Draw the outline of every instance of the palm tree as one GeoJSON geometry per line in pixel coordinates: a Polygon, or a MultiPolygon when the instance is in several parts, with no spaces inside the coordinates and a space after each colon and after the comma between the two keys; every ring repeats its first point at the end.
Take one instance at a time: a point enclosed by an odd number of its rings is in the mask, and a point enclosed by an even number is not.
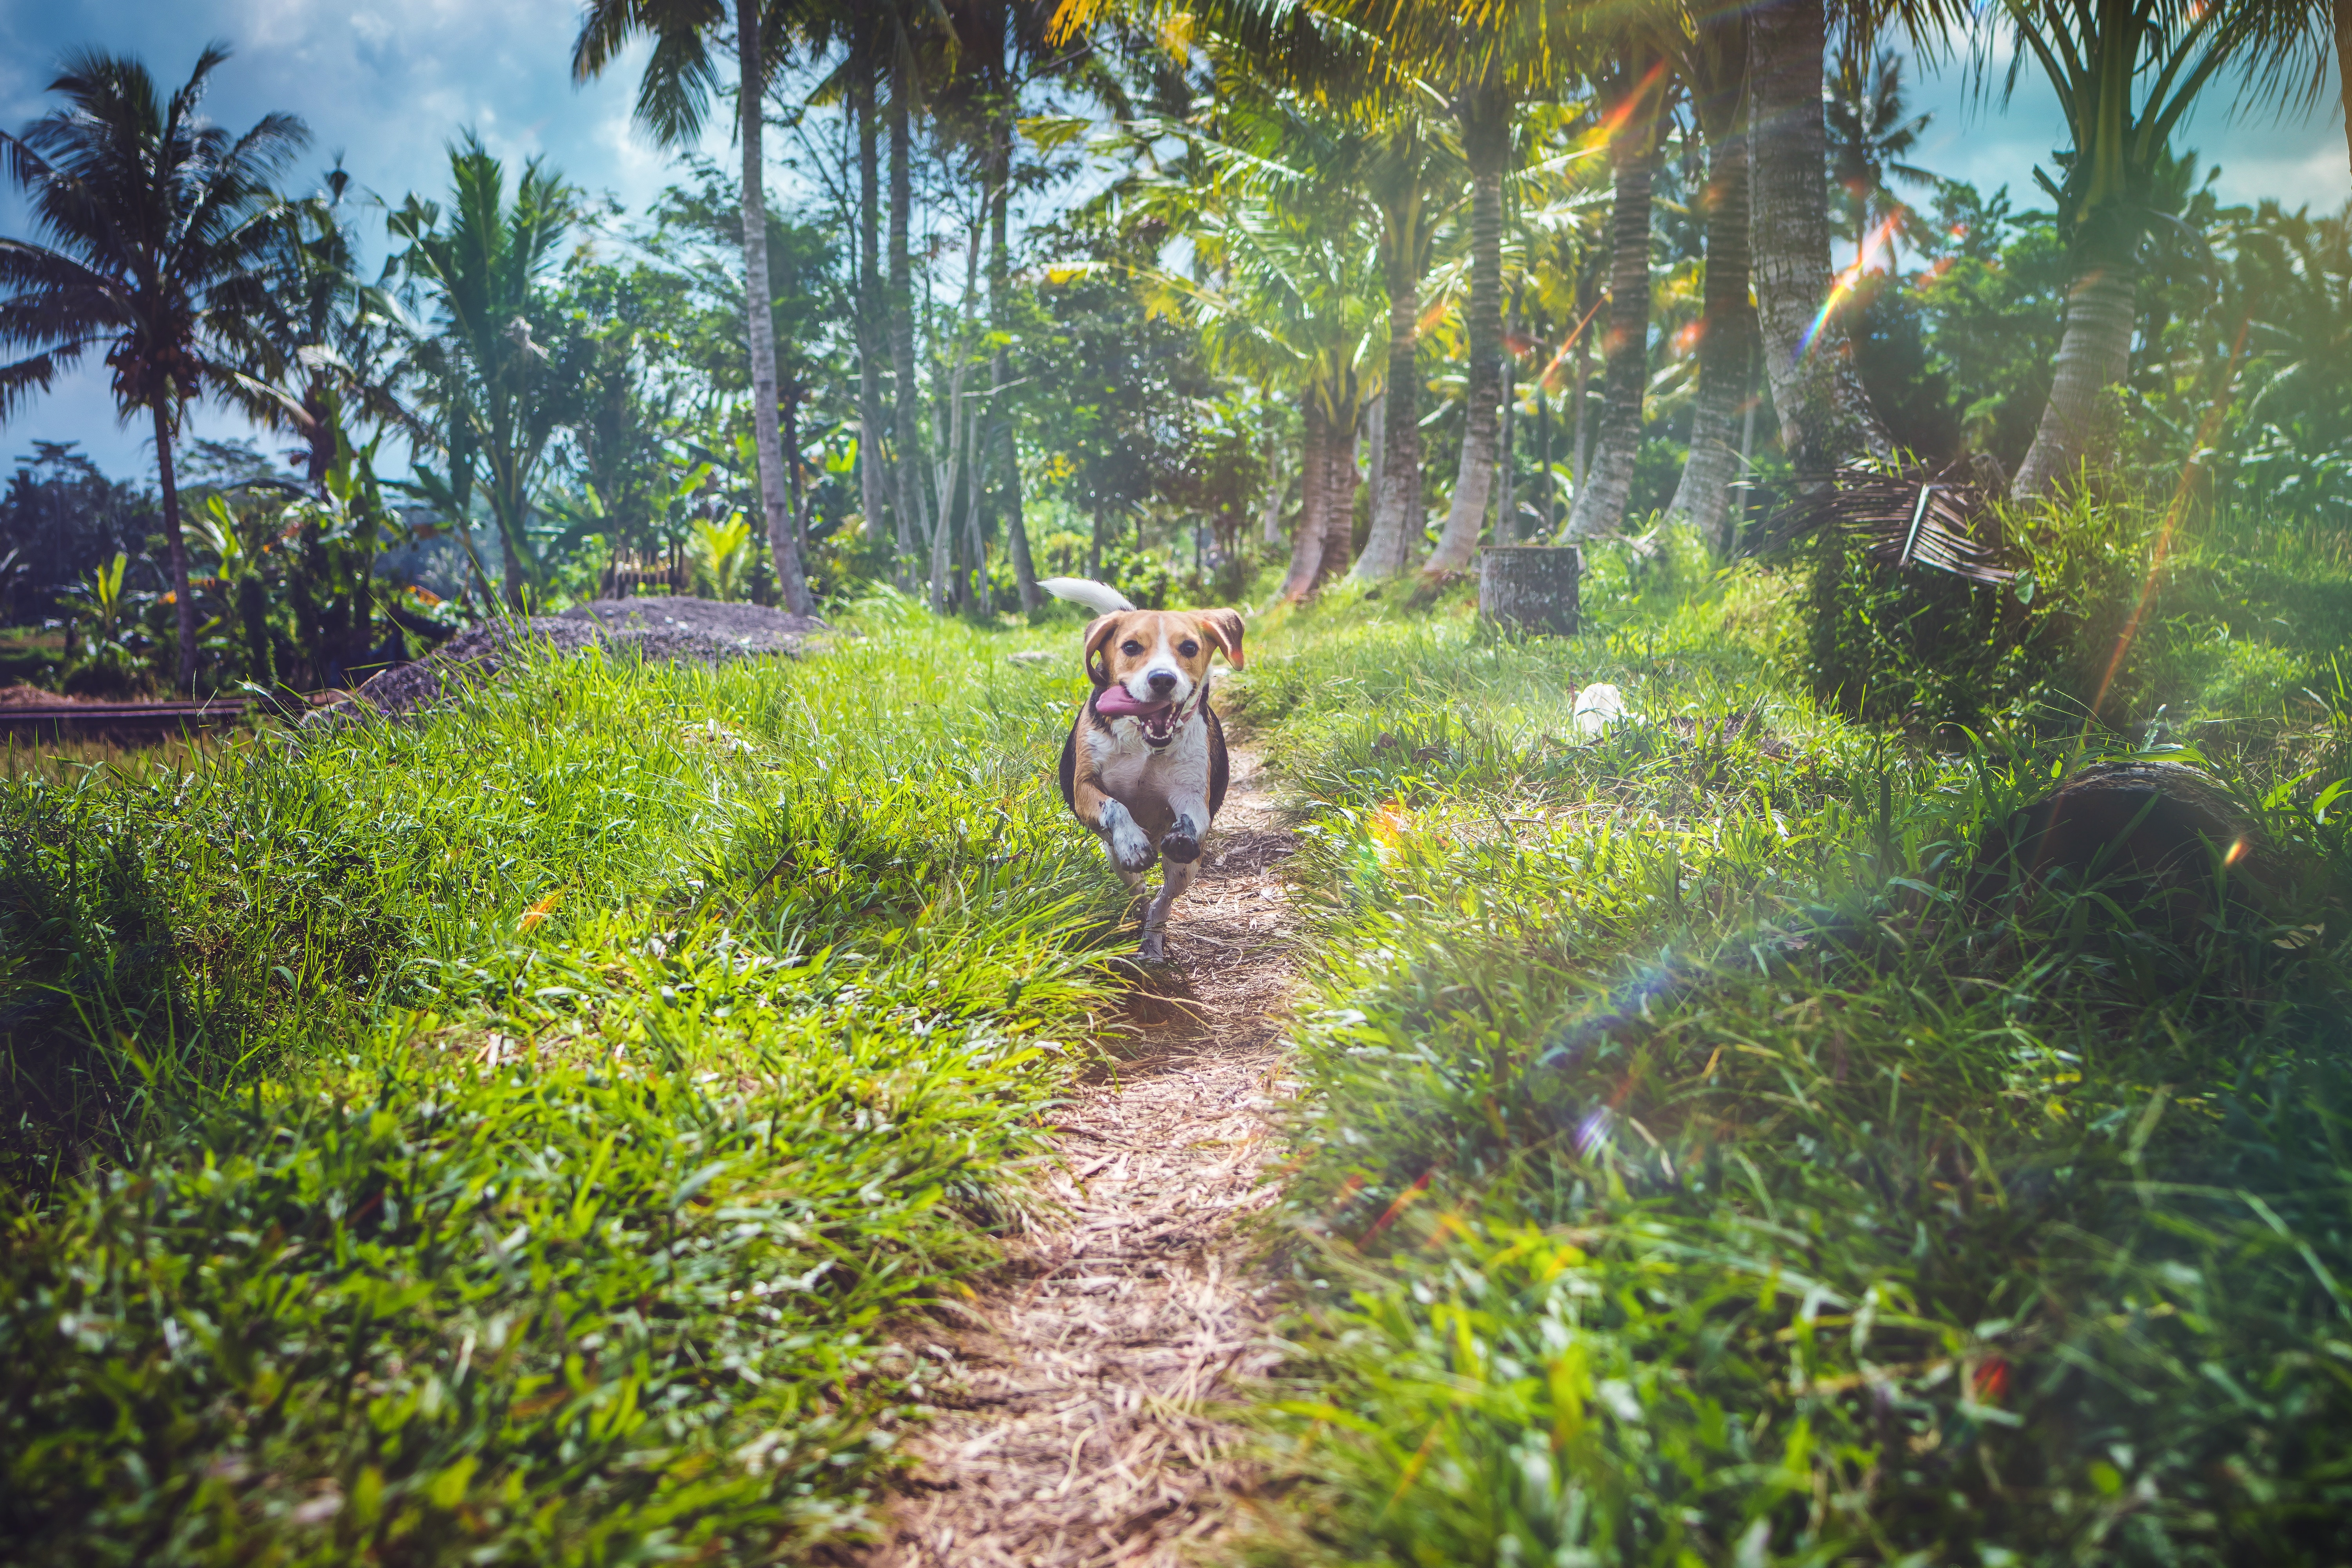
{"type": "MultiPolygon", "coordinates": [[[[738,140],[741,157],[742,246],[758,478],[771,555],[788,609],[806,615],[815,608],[796,542],[781,441],[778,374],[772,329],[758,304],[769,274],[762,154],[763,103],[770,68],[789,46],[782,16],[764,16],[760,0],[735,0],[731,16],[737,68],[738,140]]],[[[655,43],[637,97],[636,119],[663,146],[688,146],[698,140],[719,71],[710,48],[730,19],[719,0],[588,0],[573,47],[572,70],[575,83],[599,76],[628,44],[642,34],[655,43]]]]}
{"type": "Polygon", "coordinates": [[[1564,532],[1571,541],[1615,531],[1630,502],[1641,437],[1652,309],[1651,260],[1652,193],[1659,153],[1658,128],[1663,116],[1667,60],[1653,41],[1637,34],[1620,47],[1600,92],[1614,185],[1610,314],[1602,383],[1602,410],[1596,445],[1564,532]]]}
{"type": "MultiPolygon", "coordinates": [[[[1749,79],[1753,103],[1751,253],[1766,371],[1786,450],[1800,475],[1824,479],[1841,458],[1861,448],[1882,453],[1892,450],[1845,357],[1843,322],[1832,304],[1826,138],[1822,97],[1826,31],[1825,0],[1766,0],[1749,9],[1749,79]]],[[[1934,11],[1937,0],[1920,0],[1917,9],[1934,11]]]]}
{"type": "Polygon", "coordinates": [[[1422,279],[1428,270],[1434,236],[1444,209],[1444,193],[1456,187],[1457,163],[1423,105],[1409,101],[1391,115],[1377,134],[1366,186],[1381,216],[1381,255],[1389,308],[1389,348],[1370,531],[1349,575],[1361,580],[1378,580],[1407,571],[1423,532],[1423,457],[1419,418],[1419,346],[1422,279]]]}
{"type": "Polygon", "coordinates": [[[1865,252],[1874,247],[1874,222],[1883,200],[1891,271],[1895,238],[1911,215],[1889,189],[1889,175],[1913,184],[1934,184],[1938,176],[1905,160],[1916,149],[1932,115],[1908,115],[1905,97],[1902,58],[1891,49],[1870,54],[1856,47],[1847,47],[1831,78],[1824,105],[1832,175],[1852,202],[1858,267],[1864,265],[1865,252]]]}
{"type": "Polygon", "coordinates": [[[2039,64],[2056,90],[2073,142],[2057,182],[2038,169],[2035,175],[2054,199],[2074,278],[2049,399],[2011,489],[2018,500],[2044,496],[2107,456],[2119,411],[2112,391],[2126,374],[2136,319],[2140,247],[2156,213],[2152,203],[2156,179],[2166,166],[2171,133],[2214,75],[2268,46],[2256,12],[2171,0],[2002,0],[2021,52],[2039,64]]]}
{"type": "Polygon", "coordinates": [[[173,435],[187,403],[241,385],[240,326],[259,308],[277,202],[270,183],[309,140],[298,118],[273,112],[236,137],[197,116],[209,76],[229,55],[216,43],[202,50],[187,81],[166,100],[144,66],[132,58],[89,51],[69,55],[48,89],[67,100],[15,135],[0,132],[0,152],[11,177],[26,191],[41,242],[0,237],[0,342],[26,355],[0,368],[0,419],[94,348],[104,348],[122,417],[143,410],[152,422],[178,637],[177,685],[192,690],[195,676],[196,628],[173,455],[173,435]]]}
{"type": "Polygon", "coordinates": [[[1220,115],[1226,140],[1213,143],[1193,132],[1216,175],[1191,185],[1167,181],[1140,191],[1143,205],[1192,240],[1201,277],[1158,271],[1146,276],[1153,308],[1183,309],[1197,321],[1212,361],[1267,388],[1297,397],[1303,422],[1303,504],[1282,594],[1296,601],[1347,567],[1355,489],[1354,437],[1366,400],[1378,387],[1381,300],[1369,233],[1374,218],[1362,199],[1356,174],[1371,155],[1375,134],[1334,116],[1302,113],[1296,99],[1251,91],[1228,98],[1220,115]],[[1287,163],[1271,155],[1279,149],[1295,154],[1287,163]]]}
{"type": "Polygon", "coordinates": [[[480,479],[503,545],[505,592],[518,609],[542,574],[528,533],[536,470],[550,441],[569,420],[568,387],[561,377],[542,373],[548,351],[534,336],[533,317],[547,325],[544,281],[572,220],[577,195],[541,158],[529,161],[509,201],[504,166],[470,132],[449,148],[452,187],[449,211],[413,195],[386,220],[391,237],[406,244],[399,266],[434,306],[431,324],[405,323],[415,368],[426,382],[426,397],[443,407],[446,426],[465,438],[450,444],[453,470],[468,456],[481,466],[480,479]]]}
{"type": "Polygon", "coordinates": [[[1739,476],[1740,458],[1734,442],[1735,423],[1753,381],[1758,333],[1750,290],[1750,167],[1748,133],[1748,48],[1745,14],[1736,8],[1694,15],[1690,36],[1680,51],[1680,70],[1708,152],[1707,183],[1702,195],[1706,216],[1704,292],[1698,346],[1698,381],[1687,459],[1668,513],[1687,521],[1723,555],[1731,547],[1731,486],[1739,476]]]}

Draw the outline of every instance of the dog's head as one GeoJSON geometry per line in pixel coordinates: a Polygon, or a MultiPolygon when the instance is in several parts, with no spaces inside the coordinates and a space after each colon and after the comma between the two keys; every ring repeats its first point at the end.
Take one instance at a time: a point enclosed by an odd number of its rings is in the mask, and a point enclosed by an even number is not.
{"type": "Polygon", "coordinates": [[[1177,715],[1208,680],[1212,655],[1222,650],[1234,668],[1244,667],[1244,626],[1240,614],[1228,608],[1201,611],[1116,611],[1098,617],[1087,626],[1084,638],[1084,663],[1097,693],[1097,710],[1138,717],[1148,744],[1160,748],[1174,740],[1177,715]],[[1106,709],[1102,699],[1115,689],[1120,695],[1106,709]]]}

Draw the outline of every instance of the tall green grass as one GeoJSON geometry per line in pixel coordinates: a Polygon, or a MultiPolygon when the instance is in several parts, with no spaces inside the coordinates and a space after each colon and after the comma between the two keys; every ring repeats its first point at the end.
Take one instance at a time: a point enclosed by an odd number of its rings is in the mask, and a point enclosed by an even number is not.
{"type": "Polygon", "coordinates": [[[1299,1284],[1294,1392],[1274,1433],[1297,1479],[1259,1548],[1267,1560],[1346,1563],[2339,1562],[2352,1479],[2352,984],[2343,899],[2352,852],[2316,778],[2279,773],[2274,748],[2210,758],[2294,869],[2264,897],[2231,897],[2224,863],[2194,920],[2121,882],[2068,883],[1988,907],[1962,896],[1986,833],[2084,756],[2083,737],[1996,736],[1940,754],[1824,718],[1790,690],[1788,642],[1745,579],[1643,592],[1601,579],[1595,634],[1571,642],[1496,646],[1452,623],[1297,623],[1248,692],[1307,813],[1294,896],[1310,910],[1295,1174],[1286,1198],[1299,1284]],[[1581,745],[1568,728],[1568,693],[1592,679],[1622,684],[1643,721],[1581,745]]]}
{"type": "Polygon", "coordinates": [[[0,1036],[8,1068],[10,1210],[0,1243],[1,1537],[27,1563],[773,1561],[854,1533],[931,1375],[890,1329],[977,1264],[1024,1201],[1011,1173],[1040,1149],[1039,1116],[1081,1058],[1085,1018],[1104,990],[1089,954],[1119,909],[1097,850],[1068,825],[1050,778],[1072,679],[1007,664],[1003,638],[945,626],[860,641],[799,663],[684,670],[542,658],[425,721],[270,734],[173,769],[20,774],[0,785],[0,1036]]]}

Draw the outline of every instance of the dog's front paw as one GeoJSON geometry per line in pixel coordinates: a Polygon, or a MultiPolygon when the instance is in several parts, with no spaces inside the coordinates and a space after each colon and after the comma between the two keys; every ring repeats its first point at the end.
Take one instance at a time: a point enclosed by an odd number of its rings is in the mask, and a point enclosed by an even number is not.
{"type": "Polygon", "coordinates": [[[1176,864],[1189,864],[1198,859],[1202,852],[1201,841],[1189,828],[1189,822],[1180,822],[1179,826],[1161,838],[1159,850],[1169,862],[1176,864]]]}
{"type": "Polygon", "coordinates": [[[1129,819],[1124,818],[1110,826],[1106,836],[1107,846],[1116,865],[1123,871],[1139,874],[1153,863],[1154,852],[1150,839],[1129,819]]]}

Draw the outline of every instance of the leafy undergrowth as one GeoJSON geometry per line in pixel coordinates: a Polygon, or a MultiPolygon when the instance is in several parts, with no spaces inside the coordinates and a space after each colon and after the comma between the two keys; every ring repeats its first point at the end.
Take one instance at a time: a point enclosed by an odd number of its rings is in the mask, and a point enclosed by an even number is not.
{"type": "Polygon", "coordinates": [[[1118,910],[1097,852],[1066,823],[1050,769],[1072,695],[1071,672],[1010,666],[1001,637],[908,626],[804,662],[709,672],[544,660],[427,722],[310,731],[142,773],[20,773],[0,788],[0,1043],[5,1047],[9,1215],[0,1247],[0,1532],[16,1562],[767,1562],[855,1531],[926,1373],[883,1328],[976,1263],[1020,1196],[1007,1173],[1031,1152],[1103,984],[1087,954],[1118,910]]]}
{"type": "Polygon", "coordinates": [[[1728,589],[1643,598],[1601,585],[1595,631],[1571,642],[1493,647],[1465,623],[1303,616],[1269,649],[1247,695],[1307,813],[1294,895],[1310,912],[1299,1064],[1307,1086],[1287,1202],[1299,1277],[1297,1392],[1273,1427],[1294,1482],[1257,1548],[1265,1561],[1337,1563],[2336,1563],[2352,1496],[2352,931],[2340,895],[2352,852],[2318,778],[2273,777],[2270,748],[2208,759],[2276,847],[2263,889],[2221,849],[2203,887],[2158,897],[2096,878],[2000,898],[1970,878],[1988,831],[2084,755],[2080,738],[1935,754],[1838,723],[1775,689],[1769,598],[1738,579],[1728,589]],[[1621,683],[1641,720],[1580,744],[1568,723],[1571,690],[1594,679],[1621,683]]]}

